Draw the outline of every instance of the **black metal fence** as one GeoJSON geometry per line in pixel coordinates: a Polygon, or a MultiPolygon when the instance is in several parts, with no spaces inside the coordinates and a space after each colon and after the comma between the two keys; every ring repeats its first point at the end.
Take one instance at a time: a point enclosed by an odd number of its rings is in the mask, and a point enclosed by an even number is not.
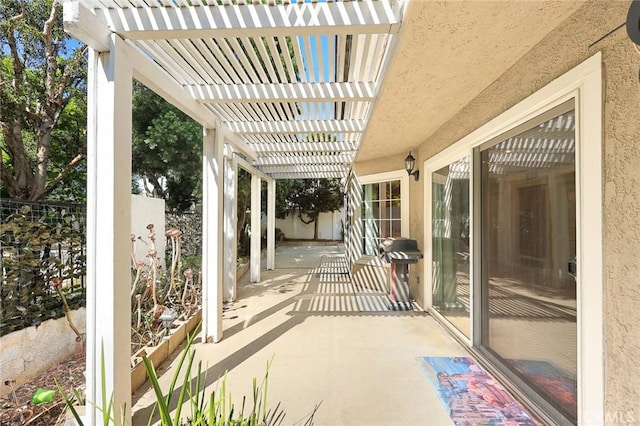
{"type": "Polygon", "coordinates": [[[85,271],[86,267],[85,246],[86,209],[84,205],[36,202],[27,202],[20,200],[0,200],[0,264],[2,283],[0,290],[0,336],[65,315],[64,305],[60,293],[64,295],[71,310],[85,305],[85,271]]]}

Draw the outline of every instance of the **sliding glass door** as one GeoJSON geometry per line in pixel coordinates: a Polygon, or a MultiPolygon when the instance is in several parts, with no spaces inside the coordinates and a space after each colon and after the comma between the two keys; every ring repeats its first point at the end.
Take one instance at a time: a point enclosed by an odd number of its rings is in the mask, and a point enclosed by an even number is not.
{"type": "Polygon", "coordinates": [[[466,156],[432,173],[432,304],[435,309],[468,338],[470,334],[470,280],[469,274],[470,260],[469,185],[469,156],[466,156]]]}
{"type": "Polygon", "coordinates": [[[493,362],[533,400],[556,418],[573,423],[577,422],[577,310],[576,249],[577,245],[576,216],[576,141],[574,100],[570,100],[492,139],[468,149],[468,155],[450,156],[434,162],[430,172],[430,213],[431,260],[428,271],[431,281],[431,307],[436,315],[456,329],[493,362]]]}
{"type": "Polygon", "coordinates": [[[481,294],[482,347],[494,354],[515,375],[536,391],[538,395],[572,421],[577,421],[577,346],[575,262],[576,250],[575,113],[572,101],[517,129],[517,133],[506,136],[477,149],[480,158],[481,294]]]}

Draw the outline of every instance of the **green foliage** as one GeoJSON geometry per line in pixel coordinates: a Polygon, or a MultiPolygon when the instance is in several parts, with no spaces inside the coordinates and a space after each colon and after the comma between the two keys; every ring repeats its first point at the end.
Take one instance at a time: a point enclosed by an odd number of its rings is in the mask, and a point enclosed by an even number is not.
{"type": "Polygon", "coordinates": [[[320,213],[337,211],[343,206],[344,198],[343,188],[339,180],[335,179],[306,179],[304,180],[290,180],[278,181],[277,187],[276,204],[277,216],[281,218],[285,217],[287,213],[297,212],[301,221],[306,224],[315,223],[314,236],[316,240],[318,236],[318,218],[320,213]]]}
{"type": "MultiPolygon", "coordinates": [[[[106,383],[106,368],[104,352],[104,342],[101,347],[101,387],[102,405],[95,408],[102,414],[102,425],[107,426],[115,424],[115,408],[113,404],[113,394],[107,400],[106,383]]],[[[56,380],[56,386],[64,401],[67,408],[72,414],[77,425],[81,426],[85,425],[74,404],[84,405],[87,402],[78,390],[74,389],[71,390],[72,395],[67,394],[62,388],[56,380]]],[[[125,426],[124,417],[126,410],[126,405],[122,409],[122,415],[119,424],[125,426]]]]}
{"type": "Polygon", "coordinates": [[[202,143],[202,127],[197,123],[149,89],[137,82],[134,84],[133,107],[133,173],[144,179],[154,187],[152,191],[148,185],[146,189],[155,196],[165,199],[169,208],[180,211],[188,210],[200,195],[202,143]]]}
{"type": "MultiPolygon", "coordinates": [[[[86,94],[80,90],[77,95],[70,101],[62,112],[58,123],[52,132],[52,146],[49,163],[48,177],[50,181],[63,172],[71,156],[77,154],[86,155],[86,133],[87,113],[86,94]]],[[[46,199],[61,202],[86,203],[86,180],[87,164],[83,161],[67,172],[62,180],[51,192],[46,199]]]]}
{"type": "MultiPolygon", "coordinates": [[[[193,373],[195,353],[191,346],[196,334],[194,331],[188,338],[186,347],[181,355],[166,396],[160,386],[154,365],[144,356],[143,361],[156,398],[155,408],[159,411],[162,426],[200,425],[205,426],[265,426],[282,424],[285,414],[278,403],[274,409],[268,409],[267,398],[267,387],[270,363],[267,363],[265,376],[260,386],[253,379],[252,409],[245,415],[245,396],[240,411],[236,410],[226,384],[226,374],[222,379],[220,393],[213,392],[206,394],[207,374],[203,369],[202,361],[198,362],[194,377],[193,373]],[[171,408],[173,399],[176,395],[176,385],[180,379],[181,384],[175,409],[172,416],[171,408]],[[182,415],[184,403],[190,404],[190,413],[185,421],[182,415]]],[[[312,418],[306,423],[311,424],[312,418]]]]}
{"type": "Polygon", "coordinates": [[[73,308],[80,306],[84,303],[84,289],[72,286],[73,281],[85,275],[85,258],[82,252],[81,234],[77,228],[82,220],[77,214],[67,209],[44,209],[39,216],[34,217],[30,206],[26,205],[0,225],[0,243],[3,248],[4,283],[1,289],[1,300],[2,314],[0,329],[0,335],[29,326],[38,324],[46,319],[62,317],[65,313],[63,303],[53,285],[53,279],[68,283],[61,289],[73,308]],[[66,252],[66,260],[62,260],[52,252],[56,248],[66,252]]]}
{"type": "MultiPolygon", "coordinates": [[[[238,256],[246,256],[249,254],[250,246],[250,241],[248,232],[249,224],[247,219],[251,201],[251,174],[243,169],[239,168],[238,170],[237,185],[237,194],[236,198],[237,202],[237,226],[238,256]]],[[[262,198],[266,200],[266,196],[262,198]]]]}
{"type": "MultiPolygon", "coordinates": [[[[62,4],[58,1],[30,1],[0,0],[0,45],[4,46],[0,54],[0,125],[2,132],[0,139],[2,194],[13,198],[42,200],[58,187],[75,181],[78,176],[69,175],[84,159],[86,137],[84,127],[86,120],[85,102],[86,60],[84,46],[72,40],[63,30],[62,19],[62,4]],[[74,100],[74,106],[68,106],[74,100]]],[[[82,193],[72,188],[57,192],[55,199],[70,199],[82,193]]]]}
{"type": "Polygon", "coordinates": [[[182,263],[182,267],[185,269],[189,268],[193,269],[198,270],[198,271],[202,269],[202,258],[201,254],[197,254],[199,255],[195,255],[185,256],[182,263]]]}
{"type": "Polygon", "coordinates": [[[56,393],[52,390],[47,390],[40,388],[38,388],[34,395],[33,394],[32,400],[35,405],[39,405],[39,404],[51,402],[54,398],[56,393]]]}

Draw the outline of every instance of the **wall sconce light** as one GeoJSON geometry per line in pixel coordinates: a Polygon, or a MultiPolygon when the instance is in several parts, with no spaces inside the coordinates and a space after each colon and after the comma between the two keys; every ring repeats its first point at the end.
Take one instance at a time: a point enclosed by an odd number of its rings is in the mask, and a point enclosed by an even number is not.
{"type": "Polygon", "coordinates": [[[413,176],[415,181],[418,181],[419,177],[419,170],[414,170],[415,164],[415,159],[412,155],[410,151],[408,155],[404,160],[405,164],[405,169],[407,172],[409,176],[413,176]]]}

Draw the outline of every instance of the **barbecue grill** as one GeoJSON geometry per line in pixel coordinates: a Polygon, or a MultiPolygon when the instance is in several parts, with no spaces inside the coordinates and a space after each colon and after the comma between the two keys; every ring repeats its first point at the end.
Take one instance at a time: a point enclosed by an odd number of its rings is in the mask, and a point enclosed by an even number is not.
{"type": "Polygon", "coordinates": [[[387,238],[380,243],[379,248],[380,257],[391,264],[391,276],[390,295],[391,303],[388,309],[395,310],[412,310],[413,308],[409,295],[409,265],[417,263],[419,259],[423,258],[422,253],[418,250],[417,241],[412,239],[404,238],[387,238]]]}

